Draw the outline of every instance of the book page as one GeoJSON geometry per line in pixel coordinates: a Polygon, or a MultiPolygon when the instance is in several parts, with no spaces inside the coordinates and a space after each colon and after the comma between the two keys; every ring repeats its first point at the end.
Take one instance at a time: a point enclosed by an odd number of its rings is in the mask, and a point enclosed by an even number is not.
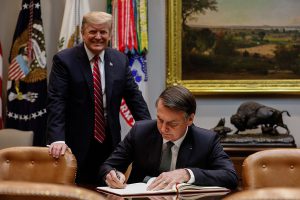
{"type": "Polygon", "coordinates": [[[123,189],[115,189],[108,187],[97,187],[97,190],[114,194],[121,196],[132,196],[139,195],[164,194],[169,193],[167,194],[176,193],[176,190],[172,189],[168,190],[148,191],[147,188],[147,184],[143,183],[134,183],[132,184],[127,184],[125,188],[123,189]]]}
{"type": "Polygon", "coordinates": [[[148,185],[156,178],[150,180],[146,183],[139,183],[127,184],[125,188],[123,189],[116,189],[108,187],[97,187],[97,190],[103,192],[110,193],[121,196],[138,196],[147,195],[168,194],[173,194],[178,192],[179,193],[211,193],[226,192],[230,192],[230,190],[226,188],[222,187],[214,186],[198,186],[190,184],[184,183],[178,184],[173,186],[173,188],[168,190],[148,191],[147,189],[148,185]]]}

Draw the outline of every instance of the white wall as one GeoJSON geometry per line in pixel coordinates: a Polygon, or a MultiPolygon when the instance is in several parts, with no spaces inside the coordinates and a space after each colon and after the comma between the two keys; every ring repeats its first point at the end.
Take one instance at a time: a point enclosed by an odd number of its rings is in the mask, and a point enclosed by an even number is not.
{"type": "MultiPolygon", "coordinates": [[[[289,98],[284,96],[278,97],[231,97],[220,97],[197,97],[197,110],[195,124],[204,128],[211,128],[215,126],[221,117],[226,117],[226,125],[234,129],[230,123],[230,116],[236,112],[237,108],[241,103],[250,99],[281,110],[289,110],[291,117],[284,116],[284,121],[290,129],[292,134],[295,138],[298,145],[300,145],[300,134],[298,131],[300,128],[300,106],[298,106],[300,97],[289,98]]],[[[166,13],[165,12],[165,1],[161,0],[149,0],[149,45],[148,62],[149,84],[149,93],[151,96],[147,100],[152,117],[156,117],[154,104],[156,99],[165,87],[166,73],[166,46],[165,41],[166,37],[165,22],[166,13]]],[[[48,71],[50,71],[52,57],[56,52],[56,47],[63,15],[65,0],[41,0],[42,8],[42,16],[45,30],[47,57],[48,71]]],[[[4,74],[7,74],[7,61],[14,31],[21,4],[21,0],[1,0],[0,13],[0,38],[2,45],[4,60],[4,74]]],[[[105,11],[106,0],[90,0],[92,10],[98,10],[105,11]]],[[[3,78],[5,84],[6,77],[3,78]]]]}

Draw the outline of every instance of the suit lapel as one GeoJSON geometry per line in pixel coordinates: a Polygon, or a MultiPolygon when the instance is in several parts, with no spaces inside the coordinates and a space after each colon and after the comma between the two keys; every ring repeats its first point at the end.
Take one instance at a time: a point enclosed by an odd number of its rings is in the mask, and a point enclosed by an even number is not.
{"type": "Polygon", "coordinates": [[[144,148],[151,148],[152,150],[149,155],[147,159],[149,161],[149,165],[148,166],[150,170],[151,171],[155,171],[155,173],[158,173],[158,171],[160,163],[161,153],[162,149],[162,145],[163,141],[161,136],[158,130],[156,129],[155,133],[152,134],[153,136],[149,142],[149,146],[144,148]]]}
{"type": "Polygon", "coordinates": [[[180,147],[178,154],[176,166],[176,169],[181,168],[183,168],[187,166],[188,161],[193,149],[192,140],[191,127],[189,127],[188,130],[187,134],[185,138],[180,147]]]}
{"type": "Polygon", "coordinates": [[[112,93],[113,79],[113,68],[115,68],[116,67],[114,63],[111,58],[110,53],[108,47],[105,51],[104,60],[105,64],[104,69],[105,67],[105,90],[107,103],[107,107],[111,106],[110,105],[110,101],[112,93]]]}
{"type": "MultiPolygon", "coordinates": [[[[83,43],[78,46],[78,55],[77,57],[78,61],[80,67],[81,65],[80,69],[87,82],[89,89],[92,100],[94,98],[93,89],[93,77],[89,59],[84,48],[84,47],[83,43]]],[[[105,64],[104,69],[105,67],[105,89],[107,102],[107,106],[109,106],[112,92],[113,78],[113,74],[112,69],[113,71],[114,64],[110,57],[109,49],[106,49],[105,52],[104,58],[105,64]]]]}
{"type": "Polygon", "coordinates": [[[94,99],[93,88],[93,77],[91,68],[90,63],[90,62],[87,55],[85,50],[84,47],[83,43],[77,47],[78,51],[77,57],[78,59],[78,65],[82,73],[85,78],[86,82],[87,82],[91,98],[94,99]]]}

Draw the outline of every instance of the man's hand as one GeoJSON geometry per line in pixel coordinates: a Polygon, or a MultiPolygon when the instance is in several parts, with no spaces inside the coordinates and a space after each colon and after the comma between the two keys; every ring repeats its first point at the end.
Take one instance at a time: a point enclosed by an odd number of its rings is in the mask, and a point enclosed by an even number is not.
{"type": "Polygon", "coordinates": [[[59,156],[64,155],[67,149],[69,149],[71,151],[66,144],[62,142],[60,142],[54,143],[56,142],[52,143],[51,144],[49,147],[49,154],[51,155],[55,158],[59,158],[59,156]]]}
{"type": "Polygon", "coordinates": [[[106,176],[106,177],[105,181],[108,186],[112,188],[125,188],[126,184],[125,183],[125,176],[124,174],[120,172],[115,170],[111,170],[106,176]]]}
{"type": "Polygon", "coordinates": [[[171,189],[175,184],[189,181],[190,177],[189,172],[185,169],[178,169],[168,172],[164,172],[159,175],[147,188],[147,190],[154,190],[154,191],[158,190],[167,189],[171,189]]]}

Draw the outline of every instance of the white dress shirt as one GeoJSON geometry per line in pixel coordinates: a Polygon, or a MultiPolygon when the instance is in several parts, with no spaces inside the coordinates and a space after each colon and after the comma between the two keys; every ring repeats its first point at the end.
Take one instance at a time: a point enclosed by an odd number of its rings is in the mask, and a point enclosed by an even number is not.
{"type": "MultiPolygon", "coordinates": [[[[182,143],[186,136],[187,130],[188,132],[188,126],[185,133],[182,137],[175,141],[172,141],[174,144],[171,149],[172,153],[172,157],[171,162],[170,171],[175,170],[176,168],[177,159],[179,150],[182,143]]],[[[186,183],[190,183],[190,184],[195,182],[195,177],[193,173],[190,169],[186,168],[185,169],[189,172],[190,176],[190,180],[186,183]]],[[[163,148],[168,141],[168,140],[163,139],[163,148]]]]}
{"type": "MultiPolygon", "coordinates": [[[[105,50],[104,50],[99,54],[100,60],[100,62],[98,62],[101,78],[102,93],[103,97],[103,103],[104,113],[105,119],[107,115],[106,106],[106,100],[105,83],[105,63],[104,58],[105,50]]],[[[88,56],[89,62],[90,60],[90,65],[93,72],[93,63],[92,59],[93,59],[95,55],[87,48],[85,44],[84,43],[84,47],[88,56]]]]}

